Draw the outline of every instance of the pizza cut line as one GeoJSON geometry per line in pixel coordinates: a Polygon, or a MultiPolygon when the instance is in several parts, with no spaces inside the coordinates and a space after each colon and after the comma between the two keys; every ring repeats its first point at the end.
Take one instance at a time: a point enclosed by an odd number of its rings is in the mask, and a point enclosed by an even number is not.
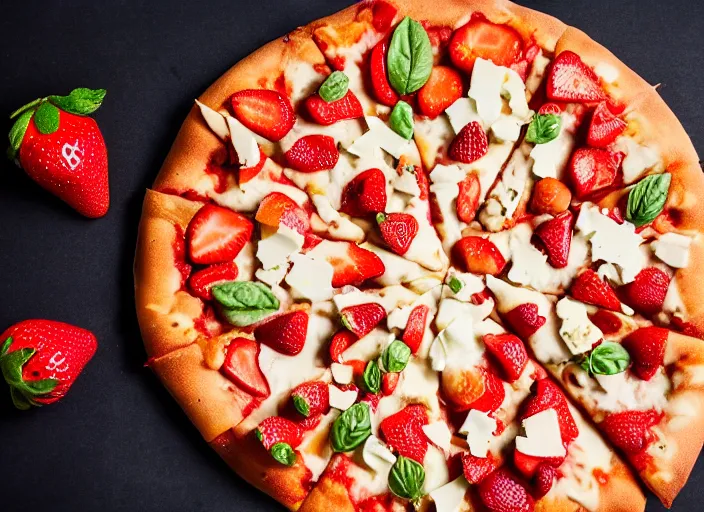
{"type": "Polygon", "coordinates": [[[689,476],[704,441],[704,316],[701,281],[703,212],[698,202],[704,183],[696,152],[678,121],[653,88],[601,46],[552,17],[506,2],[445,0],[440,7],[419,0],[363,2],[272,42],[238,63],[196,101],[153,187],[145,198],[135,265],[136,303],[149,364],[208,442],[239,475],[292,510],[386,511],[433,507],[438,511],[645,510],[641,481],[669,507],[689,476]]]}

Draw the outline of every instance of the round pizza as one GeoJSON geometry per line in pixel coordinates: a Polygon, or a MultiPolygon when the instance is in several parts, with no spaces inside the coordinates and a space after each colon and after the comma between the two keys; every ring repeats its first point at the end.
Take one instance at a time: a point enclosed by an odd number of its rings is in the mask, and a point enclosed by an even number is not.
{"type": "Polygon", "coordinates": [[[541,511],[643,511],[646,501],[641,482],[669,507],[689,476],[704,441],[704,247],[702,243],[704,179],[697,154],[679,122],[652,87],[587,35],[549,16],[500,0],[378,0],[362,2],[275,40],[235,65],[195,102],[144,205],[135,264],[136,306],[150,365],[213,449],[243,478],[290,509],[380,512],[407,510],[522,512],[541,511]]]}

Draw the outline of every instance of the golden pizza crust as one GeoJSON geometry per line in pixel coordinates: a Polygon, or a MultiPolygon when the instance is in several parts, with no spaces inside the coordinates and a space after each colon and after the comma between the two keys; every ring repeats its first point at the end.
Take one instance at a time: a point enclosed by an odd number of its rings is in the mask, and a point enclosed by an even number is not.
{"type": "Polygon", "coordinates": [[[354,512],[355,508],[347,490],[343,484],[333,479],[325,474],[316,484],[300,508],[300,512],[318,512],[324,510],[328,510],[338,512],[354,512]]]}
{"type": "Polygon", "coordinates": [[[182,237],[190,220],[204,204],[186,200],[176,196],[164,194],[148,190],[145,198],[139,230],[134,271],[135,281],[135,294],[137,314],[146,350],[149,357],[160,357],[176,349],[184,347],[194,342],[198,336],[193,322],[202,314],[203,303],[182,289],[183,277],[176,266],[174,245],[178,236],[182,237]]]}
{"type": "Polygon", "coordinates": [[[287,467],[275,461],[252,432],[242,436],[237,436],[231,429],[209,442],[211,446],[239,476],[255,487],[271,496],[291,510],[297,510],[308,494],[311,486],[310,472],[303,463],[299,454],[293,466],[287,467]]]}

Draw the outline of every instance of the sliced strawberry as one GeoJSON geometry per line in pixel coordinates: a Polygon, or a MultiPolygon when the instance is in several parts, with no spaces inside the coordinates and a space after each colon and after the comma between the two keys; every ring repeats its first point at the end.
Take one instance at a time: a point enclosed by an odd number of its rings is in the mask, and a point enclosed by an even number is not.
{"type": "Polygon", "coordinates": [[[461,70],[470,73],[477,58],[491,60],[494,64],[507,67],[519,61],[523,54],[523,41],[519,33],[508,25],[492,23],[482,16],[473,16],[469,22],[456,30],[450,42],[448,49],[452,63],[461,70]]]}
{"type": "Polygon", "coordinates": [[[606,148],[615,141],[617,137],[623,133],[627,127],[627,123],[612,113],[608,106],[608,102],[604,101],[596,107],[592,117],[587,136],[587,144],[592,147],[599,148],[606,148]]]}
{"type": "Polygon", "coordinates": [[[302,441],[303,431],[297,423],[283,417],[277,416],[274,416],[264,419],[255,430],[254,433],[257,439],[261,442],[265,449],[269,451],[274,459],[287,466],[292,466],[296,460],[296,454],[294,450],[302,441]]]}
{"type": "Polygon", "coordinates": [[[249,167],[241,167],[238,172],[239,180],[240,185],[244,184],[250,181],[256,177],[263,168],[266,162],[267,158],[266,154],[260,149],[260,157],[259,161],[255,166],[249,167]]]}
{"type": "Polygon", "coordinates": [[[447,368],[441,373],[441,382],[443,394],[446,399],[451,405],[453,410],[458,411],[465,411],[470,409],[479,399],[483,397],[487,388],[485,385],[485,371],[481,368],[475,367],[461,369],[447,368]]]}
{"type": "Polygon", "coordinates": [[[514,465],[519,472],[527,478],[533,478],[541,465],[549,465],[557,469],[564,461],[566,457],[538,457],[524,454],[516,449],[514,452],[514,465]]]}
{"type": "Polygon", "coordinates": [[[488,334],[483,337],[483,341],[487,349],[494,357],[501,367],[509,382],[514,382],[519,378],[526,366],[528,361],[527,353],[523,342],[517,337],[511,334],[500,334],[496,335],[488,334]]]}
{"type": "Polygon", "coordinates": [[[435,66],[432,70],[429,79],[419,91],[417,96],[418,102],[418,107],[421,113],[431,118],[435,118],[443,112],[458,99],[462,96],[463,85],[461,75],[452,68],[444,66],[435,66]]]}
{"type": "Polygon", "coordinates": [[[531,208],[535,214],[541,214],[547,213],[554,216],[568,209],[572,198],[572,195],[568,187],[560,181],[554,178],[548,177],[538,180],[533,189],[531,199],[531,208]]]}
{"type": "Polygon", "coordinates": [[[452,249],[456,258],[464,263],[465,268],[470,272],[478,274],[484,274],[497,275],[501,273],[506,264],[504,257],[494,243],[487,239],[477,236],[467,236],[459,240],[452,249]]]}
{"type": "Polygon", "coordinates": [[[224,362],[220,369],[223,374],[239,387],[245,391],[257,397],[268,397],[270,393],[268,383],[258,364],[259,348],[259,344],[255,341],[244,338],[234,338],[227,347],[225,358],[224,362]]]}
{"type": "Polygon", "coordinates": [[[558,475],[557,469],[549,464],[543,463],[538,466],[534,479],[533,495],[535,499],[540,499],[549,493],[558,475]]]}
{"type": "Polygon", "coordinates": [[[365,303],[347,307],[341,310],[341,321],[344,326],[360,338],[365,336],[375,328],[386,316],[386,311],[379,303],[365,303]]]}
{"type": "Polygon", "coordinates": [[[384,242],[397,254],[401,255],[405,254],[408,250],[419,229],[418,222],[412,215],[404,213],[391,213],[387,214],[379,213],[376,217],[384,242]]]}
{"type": "Polygon", "coordinates": [[[469,483],[475,485],[480,483],[485,478],[500,466],[501,461],[495,457],[489,452],[485,458],[473,456],[468,452],[463,452],[461,455],[461,459],[463,471],[465,477],[469,483]]]}
{"type": "Polygon", "coordinates": [[[338,288],[347,285],[358,286],[368,279],[373,279],[384,274],[386,269],[381,259],[374,253],[351,242],[335,242],[324,240],[312,252],[313,256],[318,254],[331,264],[334,270],[332,282],[333,287],[338,288]]]}
{"type": "Polygon", "coordinates": [[[520,482],[504,468],[500,468],[482,480],[479,486],[479,495],[484,505],[492,512],[532,512],[535,508],[534,500],[528,492],[526,486],[520,482]]]}
{"type": "Polygon", "coordinates": [[[554,59],[547,80],[547,97],[552,100],[570,102],[584,102],[588,103],[601,101],[605,99],[605,95],[599,83],[598,77],[594,71],[582,61],[578,55],[571,51],[564,51],[554,59]]]}
{"type": "Polygon", "coordinates": [[[293,389],[291,393],[291,398],[296,411],[305,417],[314,417],[323,414],[327,414],[330,408],[329,399],[329,385],[321,381],[312,381],[300,384],[293,389]]]}
{"type": "Polygon", "coordinates": [[[528,340],[532,335],[546,323],[546,318],[539,315],[539,310],[537,304],[533,303],[525,303],[517,306],[505,314],[506,320],[512,329],[518,336],[524,340],[528,340]]]}
{"type": "Polygon", "coordinates": [[[278,192],[273,192],[268,195],[260,202],[259,207],[255,216],[255,220],[265,225],[276,228],[282,224],[302,234],[304,234],[310,230],[310,224],[308,215],[305,210],[298,205],[295,201],[285,194],[278,192]]]}
{"type": "Polygon", "coordinates": [[[254,335],[256,340],[285,355],[295,355],[301,352],[304,346],[306,338],[308,325],[308,313],[299,310],[274,317],[273,319],[258,327],[254,331],[254,335]]]}
{"type": "Polygon", "coordinates": [[[332,362],[342,363],[340,355],[359,339],[354,333],[347,329],[342,329],[334,334],[330,342],[329,349],[330,358],[332,362]]]}
{"type": "Polygon", "coordinates": [[[607,283],[593,270],[587,269],[576,278],[571,287],[570,293],[575,299],[585,303],[595,305],[613,311],[621,311],[621,304],[612,287],[607,283]]]}
{"type": "Polygon", "coordinates": [[[459,191],[456,201],[456,209],[458,218],[463,222],[468,223],[473,221],[478,209],[481,190],[478,174],[470,173],[462,181],[458,183],[459,191]]]}
{"type": "Polygon", "coordinates": [[[364,113],[360,102],[350,89],[343,97],[337,101],[327,102],[316,93],[306,99],[305,106],[309,114],[314,121],[321,125],[328,126],[342,120],[353,119],[363,117],[364,113]]]}
{"type": "Polygon", "coordinates": [[[488,369],[482,369],[484,384],[484,392],[477,400],[470,404],[469,408],[478,410],[484,412],[492,412],[497,410],[501,405],[505,398],[505,390],[502,381],[496,376],[492,370],[488,369]]]}
{"type": "Polygon", "coordinates": [[[353,217],[361,217],[372,213],[376,214],[385,210],[387,201],[386,186],[386,177],[380,169],[373,168],[364,171],[351,180],[345,187],[342,193],[341,202],[341,211],[353,217]]]}
{"type": "Polygon", "coordinates": [[[393,4],[383,0],[374,0],[372,8],[372,23],[377,32],[382,33],[386,32],[391,26],[397,13],[397,9],[393,4]]]}
{"type": "Polygon", "coordinates": [[[422,405],[410,405],[381,421],[379,428],[382,436],[391,449],[400,455],[414,460],[422,464],[428,447],[428,441],[422,429],[423,426],[428,424],[428,417],[426,408],[422,405]]]}
{"type": "Polygon", "coordinates": [[[551,114],[559,115],[563,112],[563,108],[559,104],[551,102],[549,102],[542,105],[538,111],[538,113],[542,115],[551,114]]]}
{"type": "Polygon", "coordinates": [[[604,335],[616,334],[620,331],[623,325],[623,322],[621,318],[613,312],[600,309],[593,314],[589,316],[590,320],[601,330],[604,335]]]}
{"type": "Polygon", "coordinates": [[[324,240],[321,237],[310,232],[306,232],[304,235],[304,243],[302,249],[306,251],[313,249],[324,240]]]}
{"type": "Polygon", "coordinates": [[[560,427],[561,436],[564,443],[569,443],[577,437],[579,433],[578,428],[569,410],[567,401],[562,391],[549,378],[538,381],[535,394],[525,403],[521,419],[525,419],[538,413],[551,408],[555,410],[557,414],[560,427]]]}
{"type": "Polygon", "coordinates": [[[559,214],[553,218],[540,224],[535,230],[535,234],[541,242],[547,254],[550,265],[555,268],[563,268],[567,266],[572,237],[572,226],[573,214],[568,210],[559,214]]]}
{"type": "Polygon", "coordinates": [[[383,396],[388,396],[392,395],[396,388],[399,380],[400,374],[398,373],[384,373],[382,377],[382,382],[381,391],[383,396]]]}
{"type": "Polygon", "coordinates": [[[569,179],[573,187],[575,196],[579,199],[583,199],[596,192],[609,187],[615,184],[619,168],[623,157],[622,153],[615,153],[608,150],[591,148],[580,148],[575,151],[570,160],[568,169],[569,179]]]}
{"type": "Polygon", "coordinates": [[[192,262],[203,265],[232,261],[251,238],[253,227],[252,222],[246,217],[229,209],[212,204],[206,204],[195,215],[189,223],[186,234],[189,255],[192,262]]]}
{"type": "Polygon", "coordinates": [[[293,127],[296,117],[289,100],[279,93],[272,90],[259,90],[249,89],[237,92],[231,96],[231,103],[234,115],[241,123],[254,132],[267,139],[276,142],[285,136],[293,127]]]}
{"type": "Polygon", "coordinates": [[[651,408],[651,410],[634,410],[608,414],[604,420],[599,425],[601,429],[611,442],[628,454],[635,454],[645,449],[655,438],[650,429],[662,420],[663,414],[651,408]]]}
{"type": "Polygon", "coordinates": [[[488,141],[486,133],[478,121],[472,121],[463,127],[450,144],[448,154],[453,160],[465,163],[472,163],[487,154],[488,150],[488,141]]]}
{"type": "Polygon", "coordinates": [[[666,345],[669,333],[668,329],[652,326],[640,328],[630,334],[622,341],[622,345],[627,351],[631,357],[632,363],[631,370],[640,378],[644,380],[650,380],[664,364],[664,358],[666,345]]]}
{"type": "Polygon", "coordinates": [[[382,39],[372,50],[369,62],[371,83],[375,98],[382,104],[392,107],[400,100],[398,95],[391,86],[387,74],[387,63],[388,39],[382,39]]]}
{"type": "Polygon", "coordinates": [[[618,289],[619,294],[625,303],[636,311],[645,315],[652,315],[661,311],[666,296],[670,281],[670,277],[663,271],[655,267],[649,267],[644,269],[636,276],[634,281],[623,286],[618,289]]]}
{"type": "Polygon", "coordinates": [[[344,364],[352,367],[355,380],[361,379],[368,363],[362,360],[350,360],[344,362],[344,364]]]}
{"type": "Polygon", "coordinates": [[[428,316],[430,309],[427,305],[421,305],[423,304],[417,306],[410,312],[407,323],[402,336],[402,341],[410,348],[412,353],[415,354],[418,350],[423,340],[428,316]]]}
{"type": "Polygon", "coordinates": [[[212,287],[216,285],[235,280],[238,275],[238,266],[233,262],[212,265],[191,274],[188,280],[188,284],[191,291],[195,296],[207,301],[212,300],[212,287]]]}
{"type": "Polygon", "coordinates": [[[324,170],[330,170],[336,165],[339,158],[339,153],[334,139],[326,135],[314,134],[304,136],[297,140],[285,154],[286,159],[290,167],[295,170],[302,172],[314,172],[324,170]]]}

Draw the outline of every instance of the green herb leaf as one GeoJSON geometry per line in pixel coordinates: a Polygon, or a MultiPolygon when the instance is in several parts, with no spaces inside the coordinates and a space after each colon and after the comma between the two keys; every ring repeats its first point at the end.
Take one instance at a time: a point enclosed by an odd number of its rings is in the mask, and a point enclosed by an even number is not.
{"type": "Polygon", "coordinates": [[[389,472],[388,483],[390,490],[398,497],[411,500],[416,500],[423,495],[422,490],[425,478],[425,472],[423,466],[417,462],[403,456],[399,456],[389,472]]]}
{"type": "Polygon", "coordinates": [[[273,458],[280,463],[287,466],[291,466],[295,463],[296,459],[295,451],[293,449],[288,443],[280,442],[275,444],[271,447],[270,452],[273,458]]]}
{"type": "Polygon", "coordinates": [[[463,285],[462,281],[455,277],[452,277],[449,282],[448,285],[452,291],[452,292],[456,294],[462,289],[464,285],[463,285]]]}
{"type": "Polygon", "coordinates": [[[106,94],[106,89],[100,89],[94,90],[86,88],[76,88],[66,96],[61,96],[53,95],[48,97],[48,101],[59,108],[67,112],[79,115],[87,115],[92,113],[100,107],[106,94]]]}
{"type": "Polygon", "coordinates": [[[413,137],[414,129],[414,120],[412,107],[404,101],[400,100],[395,105],[390,117],[390,125],[393,130],[405,139],[409,140],[413,137]]]}
{"type": "Polygon", "coordinates": [[[592,374],[607,375],[612,375],[624,372],[628,367],[630,363],[630,357],[627,351],[618,343],[608,341],[604,341],[588,354],[581,364],[582,368],[592,374]]]}
{"type": "Polygon", "coordinates": [[[277,311],[280,304],[278,300],[267,286],[259,282],[241,281],[234,281],[212,287],[213,297],[220,306],[221,312],[228,322],[236,326],[248,326],[277,311]]]}
{"type": "Polygon", "coordinates": [[[420,89],[427,81],[432,70],[433,60],[432,49],[428,35],[420,23],[406,16],[394,31],[390,44],[387,59],[389,80],[393,88],[401,95],[407,95],[420,89]]]}
{"type": "Polygon", "coordinates": [[[34,111],[37,106],[45,100],[45,98],[38,98],[24,105],[10,114],[10,119],[13,119],[23,113],[30,110],[34,111]]]}
{"type": "Polygon", "coordinates": [[[365,403],[360,402],[353,405],[339,416],[334,422],[331,429],[331,441],[334,452],[347,452],[352,450],[363,443],[371,434],[372,429],[369,406],[365,403]]]}
{"type": "Polygon", "coordinates": [[[631,222],[637,227],[645,225],[653,221],[662,211],[665,205],[671,181],[671,173],[664,173],[647,176],[643,179],[629,192],[627,204],[626,219],[631,222]]]}
{"type": "Polygon", "coordinates": [[[30,121],[34,113],[34,110],[27,110],[20,115],[16,120],[11,129],[9,135],[10,147],[9,145],[8,155],[10,159],[17,158],[16,157],[30,121]]]}
{"type": "Polygon", "coordinates": [[[411,349],[403,342],[399,340],[394,340],[384,351],[382,355],[382,361],[385,371],[392,373],[395,373],[403,371],[407,365],[411,355],[411,349]]]}
{"type": "Polygon", "coordinates": [[[349,79],[342,71],[333,71],[321,85],[318,92],[321,98],[326,102],[330,103],[341,99],[348,93],[349,79]]]}
{"type": "Polygon", "coordinates": [[[307,418],[310,414],[310,408],[307,402],[302,396],[298,395],[293,395],[293,403],[296,410],[301,414],[307,418]]]}
{"type": "Polygon", "coordinates": [[[525,136],[526,141],[537,144],[543,144],[552,141],[559,135],[561,126],[562,118],[556,114],[536,114],[533,118],[527,130],[526,137],[525,136]]]}
{"type": "Polygon", "coordinates": [[[366,366],[365,370],[363,374],[363,380],[364,386],[368,392],[376,394],[380,391],[381,387],[381,372],[379,367],[377,361],[369,361],[366,366]]]}
{"type": "Polygon", "coordinates": [[[47,135],[53,133],[58,130],[59,124],[59,110],[53,105],[49,103],[42,103],[37,109],[34,114],[34,121],[40,133],[47,135]]]}

